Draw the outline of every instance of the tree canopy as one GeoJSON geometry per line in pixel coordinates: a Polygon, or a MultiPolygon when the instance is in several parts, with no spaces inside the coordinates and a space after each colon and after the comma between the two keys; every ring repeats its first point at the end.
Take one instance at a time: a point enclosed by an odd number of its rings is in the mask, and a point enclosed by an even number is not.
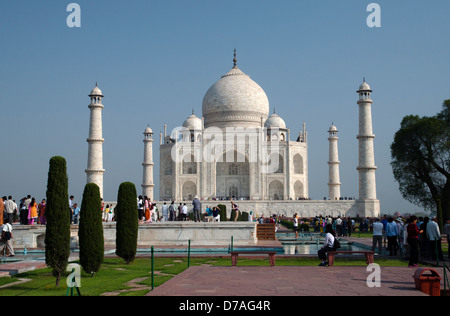
{"type": "Polygon", "coordinates": [[[436,115],[430,117],[424,116],[410,115],[403,118],[400,128],[396,133],[391,148],[392,166],[395,180],[399,183],[399,189],[405,199],[428,210],[442,210],[444,219],[450,219],[450,99],[443,102],[443,110],[436,115]]]}

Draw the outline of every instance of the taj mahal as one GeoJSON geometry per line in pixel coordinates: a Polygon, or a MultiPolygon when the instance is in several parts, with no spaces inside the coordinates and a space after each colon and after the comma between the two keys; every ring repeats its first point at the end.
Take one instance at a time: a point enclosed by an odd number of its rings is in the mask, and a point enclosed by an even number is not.
{"type": "MultiPolygon", "coordinates": [[[[267,215],[276,214],[291,216],[296,212],[301,216],[380,216],[380,203],[376,195],[375,163],[373,141],[371,87],[364,81],[357,91],[358,98],[356,102],[359,108],[359,132],[357,136],[359,159],[357,168],[359,176],[359,197],[354,200],[343,200],[340,193],[338,141],[338,128],[332,124],[328,131],[329,151],[329,195],[327,200],[309,200],[308,175],[308,132],[304,122],[299,130],[291,133],[282,117],[276,114],[275,109],[270,110],[268,97],[262,88],[237,66],[236,50],[232,68],[218,79],[206,92],[203,98],[201,115],[197,116],[194,112],[168,134],[166,124],[159,138],[159,197],[154,197],[153,162],[153,130],[148,126],[144,132],[144,147],[142,195],[158,201],[184,201],[191,206],[193,197],[198,197],[204,206],[217,204],[232,199],[238,203],[240,210],[267,215]]],[[[103,95],[97,85],[90,94],[90,120],[87,177],[87,181],[98,184],[103,197],[103,176],[102,127],[103,95]]]]}

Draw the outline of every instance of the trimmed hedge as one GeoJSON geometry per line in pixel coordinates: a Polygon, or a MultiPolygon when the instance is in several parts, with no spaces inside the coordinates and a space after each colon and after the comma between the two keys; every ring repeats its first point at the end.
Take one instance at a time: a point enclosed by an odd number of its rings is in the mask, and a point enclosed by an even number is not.
{"type": "Polygon", "coordinates": [[[116,220],[116,255],[124,259],[127,264],[131,263],[135,258],[137,250],[138,226],[138,218],[137,197],[136,188],[134,184],[130,182],[124,182],[119,187],[117,203],[115,210],[116,220]]]}
{"type": "Polygon", "coordinates": [[[79,232],[78,233],[79,237],[80,259],[80,263],[84,271],[92,274],[99,271],[104,258],[104,240],[102,220],[100,191],[98,186],[94,183],[90,183],[85,186],[83,194],[80,216],[79,232]]]}
{"type": "Polygon", "coordinates": [[[220,221],[226,221],[228,220],[227,216],[226,205],[220,204],[216,207],[218,207],[220,211],[219,210],[220,217],[220,221]]]}
{"type": "Polygon", "coordinates": [[[46,217],[47,221],[46,225],[45,242],[45,261],[47,265],[53,269],[52,273],[56,278],[56,286],[59,286],[61,276],[65,271],[67,267],[70,254],[70,214],[68,190],[68,180],[66,168],[66,162],[65,158],[58,156],[50,158],[46,196],[47,205],[46,208],[46,217]]]}

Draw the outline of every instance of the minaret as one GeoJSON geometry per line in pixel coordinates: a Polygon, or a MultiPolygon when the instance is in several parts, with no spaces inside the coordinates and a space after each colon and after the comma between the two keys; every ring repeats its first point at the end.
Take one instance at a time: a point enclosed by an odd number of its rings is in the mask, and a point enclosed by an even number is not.
{"type": "Polygon", "coordinates": [[[328,141],[329,139],[329,184],[328,182],[329,190],[329,200],[340,200],[340,187],[341,185],[340,180],[339,165],[340,163],[338,153],[338,139],[337,135],[338,131],[336,127],[333,123],[328,132],[329,136],[328,141]]]}
{"type": "Polygon", "coordinates": [[[89,96],[91,98],[91,102],[89,106],[90,112],[90,117],[89,138],[87,139],[88,145],[88,159],[87,168],[85,171],[87,175],[87,183],[94,183],[99,186],[101,199],[103,196],[103,175],[105,171],[103,168],[103,148],[102,148],[104,140],[102,137],[102,111],[104,107],[102,104],[102,100],[103,96],[101,91],[96,84],[95,88],[92,91],[89,96]]]}
{"type": "Polygon", "coordinates": [[[374,152],[374,140],[375,136],[372,129],[372,118],[371,109],[372,105],[371,94],[373,92],[364,79],[364,81],[357,92],[359,95],[359,99],[357,103],[359,106],[359,133],[357,137],[359,144],[359,164],[357,168],[359,175],[359,197],[360,205],[359,210],[363,212],[365,216],[378,216],[379,212],[379,201],[377,201],[375,172],[377,168],[375,165],[374,152]]]}
{"type": "Polygon", "coordinates": [[[154,167],[153,158],[153,153],[152,149],[153,143],[153,139],[152,137],[153,133],[150,127],[146,127],[148,128],[144,131],[144,160],[142,164],[143,166],[143,173],[142,196],[146,196],[152,200],[153,200],[153,193],[154,189],[153,178],[153,165],[154,167]]]}

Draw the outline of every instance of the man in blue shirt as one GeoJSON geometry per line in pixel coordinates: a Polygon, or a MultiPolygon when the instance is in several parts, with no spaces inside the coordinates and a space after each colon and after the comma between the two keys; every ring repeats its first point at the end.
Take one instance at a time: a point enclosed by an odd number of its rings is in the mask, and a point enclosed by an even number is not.
{"type": "Polygon", "coordinates": [[[73,222],[74,224],[78,224],[80,211],[80,208],[79,208],[77,203],[76,203],[74,204],[73,205],[73,222]]]}
{"type": "Polygon", "coordinates": [[[393,256],[392,255],[396,256],[397,254],[397,250],[398,246],[397,241],[397,226],[395,222],[392,217],[389,217],[387,222],[385,231],[388,242],[388,249],[390,253],[389,256],[393,256]]]}

